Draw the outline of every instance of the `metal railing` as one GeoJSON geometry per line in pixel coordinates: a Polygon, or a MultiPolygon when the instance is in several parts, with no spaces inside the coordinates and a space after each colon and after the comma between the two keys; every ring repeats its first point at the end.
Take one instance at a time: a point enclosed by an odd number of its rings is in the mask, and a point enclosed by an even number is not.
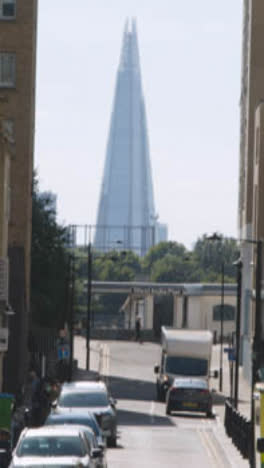
{"type": "Polygon", "coordinates": [[[252,460],[252,433],[253,435],[251,421],[238,412],[228,399],[225,403],[225,418],[224,422],[227,435],[231,438],[233,443],[240,452],[244,458],[249,460],[249,466],[253,466],[251,462],[252,460]]]}

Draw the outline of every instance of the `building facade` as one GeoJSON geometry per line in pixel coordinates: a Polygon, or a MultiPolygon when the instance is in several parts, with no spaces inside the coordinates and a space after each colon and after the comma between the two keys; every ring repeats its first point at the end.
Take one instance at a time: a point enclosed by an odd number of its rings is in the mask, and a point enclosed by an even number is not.
{"type": "Polygon", "coordinates": [[[107,148],[103,179],[98,210],[96,230],[94,242],[96,249],[106,251],[118,248],[132,250],[139,255],[145,255],[150,247],[155,244],[157,217],[155,211],[146,116],[141,77],[136,26],[134,19],[131,25],[127,23],[125,29],[120,62],[117,76],[116,87],[107,148]]]}
{"type": "Polygon", "coordinates": [[[9,122],[2,118],[0,113],[0,393],[3,388],[3,365],[5,356],[8,349],[8,344],[9,328],[8,330],[9,320],[8,318],[11,314],[11,309],[9,305],[8,276],[9,271],[8,250],[8,230],[10,207],[10,166],[11,158],[13,155],[14,144],[12,127],[9,122]]]}
{"type": "MultiPolygon", "coordinates": [[[[254,274],[254,255],[255,245],[249,242],[264,238],[264,232],[259,229],[259,220],[264,218],[261,209],[261,190],[256,189],[257,166],[254,160],[256,151],[258,155],[260,150],[256,146],[258,142],[256,127],[256,111],[264,97],[264,57],[262,49],[264,38],[264,4],[262,0],[244,0],[243,40],[242,51],[242,75],[241,90],[240,163],[239,186],[239,237],[241,241],[241,256],[243,264],[242,279],[242,357],[245,376],[250,380],[251,366],[252,333],[254,326],[254,301],[252,301],[252,290],[254,274]]],[[[257,119],[259,119],[261,111],[259,107],[257,119]]],[[[259,177],[258,188],[261,180],[259,177]]]]}
{"type": "Polygon", "coordinates": [[[10,334],[9,347],[5,364],[5,388],[14,392],[24,379],[26,365],[27,335],[30,293],[30,257],[31,235],[32,183],[33,155],[34,141],[36,44],[37,6],[37,0],[0,0],[0,113],[3,120],[8,121],[13,133],[14,147],[10,170],[10,182],[11,190],[8,245],[10,269],[9,282],[9,301],[16,315],[10,320],[10,334]],[[14,362],[17,367],[14,371],[14,362]],[[12,374],[9,368],[13,368],[12,374]]]}

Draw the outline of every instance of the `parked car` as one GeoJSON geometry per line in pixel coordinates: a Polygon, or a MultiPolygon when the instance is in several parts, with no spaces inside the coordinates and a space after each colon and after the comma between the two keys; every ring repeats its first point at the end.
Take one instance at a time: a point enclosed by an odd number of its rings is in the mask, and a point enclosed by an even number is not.
{"type": "Polygon", "coordinates": [[[39,428],[25,428],[21,434],[16,447],[13,453],[10,468],[20,467],[45,466],[57,467],[62,466],[96,468],[96,464],[95,460],[99,457],[99,450],[92,450],[85,435],[84,431],[79,428],[68,426],[44,426],[39,428]]]}
{"type": "Polygon", "coordinates": [[[107,386],[102,382],[83,381],[77,382],[65,383],[62,387],[61,392],[57,401],[53,406],[54,410],[53,411],[58,414],[76,413],[80,413],[80,408],[83,414],[88,413],[94,413],[98,423],[102,430],[103,436],[107,438],[108,445],[112,446],[116,446],[117,438],[117,424],[116,401],[108,395],[107,386]]]}
{"type": "Polygon", "coordinates": [[[166,400],[166,414],[170,415],[172,411],[186,411],[205,412],[208,417],[212,417],[212,397],[207,380],[202,379],[180,378],[175,378],[172,384],[167,393],[166,400]]]}
{"type": "Polygon", "coordinates": [[[92,412],[87,412],[83,413],[73,411],[75,412],[59,413],[50,413],[45,422],[45,425],[51,425],[72,424],[86,426],[91,428],[95,434],[97,441],[99,447],[104,448],[106,445],[104,436],[95,416],[92,412]]]}
{"type": "Polygon", "coordinates": [[[70,425],[71,428],[75,428],[79,430],[84,433],[85,436],[89,447],[89,453],[93,455],[95,468],[107,468],[107,466],[105,454],[104,447],[98,447],[97,440],[97,439],[94,432],[90,427],[81,425],[70,425]]]}
{"type": "Polygon", "coordinates": [[[83,413],[75,413],[57,414],[51,413],[45,421],[45,425],[76,425],[80,425],[91,430],[95,437],[95,447],[101,449],[101,455],[98,459],[98,463],[97,464],[98,468],[106,468],[107,464],[106,459],[106,444],[101,430],[93,413],[83,413]]]}

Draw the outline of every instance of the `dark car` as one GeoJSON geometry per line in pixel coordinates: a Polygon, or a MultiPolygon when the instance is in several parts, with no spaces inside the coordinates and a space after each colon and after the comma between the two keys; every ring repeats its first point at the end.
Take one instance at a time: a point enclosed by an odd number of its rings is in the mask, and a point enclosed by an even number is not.
{"type": "Polygon", "coordinates": [[[95,435],[97,447],[101,448],[102,453],[98,460],[97,466],[101,468],[106,468],[107,465],[105,452],[106,444],[101,430],[95,417],[92,413],[84,413],[86,414],[72,412],[74,413],[60,414],[51,413],[45,421],[45,425],[78,425],[87,427],[91,429],[95,435]]]}
{"type": "Polygon", "coordinates": [[[170,415],[172,411],[178,411],[205,412],[208,417],[212,417],[212,396],[210,391],[209,386],[207,381],[203,379],[181,378],[175,378],[172,384],[167,393],[166,400],[166,414],[170,415]]]}
{"type": "Polygon", "coordinates": [[[92,413],[95,415],[98,423],[102,430],[103,436],[107,438],[107,441],[110,446],[116,446],[117,438],[117,417],[115,405],[116,401],[109,396],[106,385],[102,382],[83,381],[77,382],[65,383],[62,387],[60,394],[53,412],[59,414],[64,414],[64,415],[83,412],[83,414],[92,413]]]}

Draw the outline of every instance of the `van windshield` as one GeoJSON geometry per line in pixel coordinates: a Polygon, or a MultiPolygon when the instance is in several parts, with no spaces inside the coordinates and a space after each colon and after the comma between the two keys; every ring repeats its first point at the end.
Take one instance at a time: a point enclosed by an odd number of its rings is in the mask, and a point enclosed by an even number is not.
{"type": "Polygon", "coordinates": [[[187,357],[183,357],[167,356],[166,361],[165,372],[177,375],[192,376],[203,376],[207,375],[208,369],[208,363],[206,359],[193,358],[187,357]]]}

